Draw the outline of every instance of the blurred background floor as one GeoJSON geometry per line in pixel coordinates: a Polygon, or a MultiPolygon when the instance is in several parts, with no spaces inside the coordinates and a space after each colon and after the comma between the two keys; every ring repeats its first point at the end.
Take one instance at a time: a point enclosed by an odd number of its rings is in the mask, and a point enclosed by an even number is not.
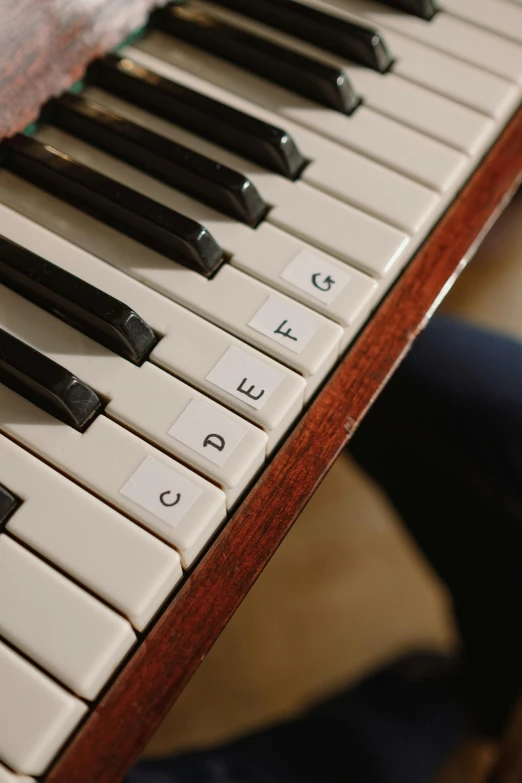
{"type": "MultiPolygon", "coordinates": [[[[338,461],[190,683],[150,745],[147,754],[162,754],[214,744],[296,713],[312,701],[352,682],[394,657],[419,648],[452,650],[458,643],[449,614],[446,594],[415,548],[382,495],[344,456],[338,461]]],[[[497,224],[440,309],[522,339],[522,198],[521,194],[497,224]]],[[[494,749],[485,745],[469,745],[459,753],[437,783],[479,783],[494,756],[494,749]]]]}

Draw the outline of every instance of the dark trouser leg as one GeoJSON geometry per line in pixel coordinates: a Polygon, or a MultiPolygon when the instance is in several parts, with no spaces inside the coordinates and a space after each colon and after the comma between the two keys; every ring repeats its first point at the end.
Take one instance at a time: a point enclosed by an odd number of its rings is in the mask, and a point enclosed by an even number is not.
{"type": "Polygon", "coordinates": [[[410,660],[383,670],[349,691],[327,701],[298,720],[274,727],[215,750],[142,763],[130,773],[126,783],[430,783],[466,731],[467,723],[466,715],[437,656],[416,656],[410,660]]]}
{"type": "Polygon", "coordinates": [[[448,319],[438,318],[430,324],[356,433],[349,448],[353,456],[386,492],[428,559],[452,593],[456,617],[461,630],[468,694],[481,714],[483,728],[498,731],[522,686],[522,344],[448,319]]]}

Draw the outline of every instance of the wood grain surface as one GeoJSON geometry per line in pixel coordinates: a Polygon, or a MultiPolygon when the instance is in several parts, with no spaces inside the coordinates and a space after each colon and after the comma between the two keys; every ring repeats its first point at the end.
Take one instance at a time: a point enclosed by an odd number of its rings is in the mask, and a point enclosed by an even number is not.
{"type": "Polygon", "coordinates": [[[166,0],[1,0],[0,49],[0,139],[22,130],[38,116],[41,107],[49,98],[62,92],[82,77],[88,62],[119,44],[127,35],[136,30],[145,22],[152,8],[165,4],[166,0]]]}
{"type": "Polygon", "coordinates": [[[475,246],[509,200],[522,176],[522,109],[520,111],[414,259],[256,485],[153,628],[134,657],[111,686],[57,764],[45,778],[46,783],[118,783],[139,754],[292,525],[421,329],[425,326],[438,301],[455,280],[475,246]]]}

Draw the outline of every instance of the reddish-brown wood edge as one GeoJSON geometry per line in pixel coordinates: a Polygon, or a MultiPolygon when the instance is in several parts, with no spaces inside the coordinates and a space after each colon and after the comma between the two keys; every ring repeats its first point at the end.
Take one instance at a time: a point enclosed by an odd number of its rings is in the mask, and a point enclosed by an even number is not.
{"type": "Polygon", "coordinates": [[[1,0],[0,50],[0,140],[22,130],[37,117],[43,104],[51,97],[64,91],[82,77],[89,62],[117,45],[128,35],[144,24],[151,10],[167,0],[63,0],[1,0]]]}
{"type": "Polygon", "coordinates": [[[138,756],[314,492],[316,488],[425,323],[437,302],[456,278],[472,248],[509,199],[522,175],[522,110],[520,111],[388,296],[292,434],[143,643],[46,779],[46,783],[117,783],[138,756]]]}

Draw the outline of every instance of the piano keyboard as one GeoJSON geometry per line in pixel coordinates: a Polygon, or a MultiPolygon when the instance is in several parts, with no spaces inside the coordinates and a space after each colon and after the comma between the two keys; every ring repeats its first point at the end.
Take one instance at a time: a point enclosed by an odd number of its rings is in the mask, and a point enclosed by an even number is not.
{"type": "Polygon", "coordinates": [[[141,640],[147,629],[234,509],[378,304],[520,105],[522,89],[522,3],[516,0],[398,0],[381,3],[370,0],[191,0],[156,12],[142,37],[94,64],[80,88],[49,103],[35,127],[3,144],[0,173],[0,744],[0,783],[25,783],[43,774],[141,640]]]}

